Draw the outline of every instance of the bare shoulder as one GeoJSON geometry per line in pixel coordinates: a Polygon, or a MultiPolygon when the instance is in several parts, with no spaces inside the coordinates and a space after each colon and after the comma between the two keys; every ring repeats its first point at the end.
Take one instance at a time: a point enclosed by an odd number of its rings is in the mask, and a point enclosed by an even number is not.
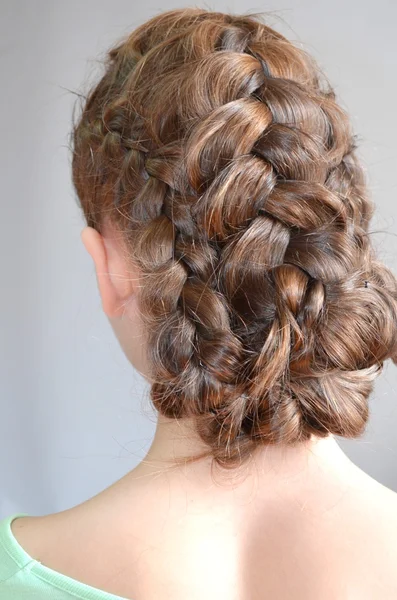
{"type": "MultiPolygon", "coordinates": [[[[13,535],[29,555],[51,568],[98,588],[105,589],[110,579],[118,577],[122,566],[125,577],[117,579],[117,587],[107,590],[121,596],[148,598],[161,597],[166,576],[159,552],[147,548],[161,549],[161,556],[167,556],[167,570],[175,563],[175,571],[167,575],[173,582],[174,589],[180,573],[189,572],[190,586],[200,588],[200,581],[194,582],[195,570],[199,573],[211,569],[204,555],[197,560],[196,547],[215,542],[214,531],[219,532],[216,541],[217,556],[229,556],[224,583],[250,563],[249,579],[254,578],[258,589],[265,590],[274,585],[274,598],[284,598],[284,581],[279,566],[288,567],[295,586],[305,591],[305,600],[314,597],[306,585],[328,589],[330,578],[339,585],[346,581],[365,600],[397,598],[397,494],[357,468],[353,479],[330,499],[329,489],[313,486],[313,499],[306,490],[301,503],[291,502],[289,497],[275,502],[263,497],[251,512],[247,504],[244,515],[239,515],[237,527],[230,531],[230,513],[224,520],[217,512],[215,528],[213,516],[203,510],[198,528],[196,515],[182,519],[178,506],[171,512],[165,495],[151,494],[156,500],[154,508],[148,501],[148,496],[139,493],[139,501],[118,504],[115,495],[94,503],[89,502],[65,511],[44,516],[17,518],[12,524],[13,535]],[[241,558],[232,567],[230,539],[236,545],[235,554],[241,558]],[[132,566],[139,563],[139,572],[134,573],[132,566]],[[245,543],[250,539],[250,549],[245,543]],[[294,550],[299,545],[299,555],[294,550]]],[[[332,596],[322,595],[323,599],[338,597],[339,587],[332,596]]]]}
{"type": "Polygon", "coordinates": [[[37,553],[37,549],[34,542],[41,536],[41,529],[40,524],[43,518],[42,517],[28,516],[22,516],[24,517],[19,517],[13,520],[11,524],[11,530],[16,540],[22,547],[32,558],[36,558],[37,553]],[[40,531],[40,536],[36,535],[40,531]]]}
{"type": "MultiPolygon", "coordinates": [[[[362,472],[357,476],[357,484],[352,486],[353,491],[348,502],[347,519],[350,520],[352,531],[356,532],[357,540],[357,551],[358,555],[362,554],[367,560],[367,565],[369,569],[378,565],[380,570],[384,569],[389,575],[397,592],[397,493],[393,491],[368,475],[362,472]]],[[[347,532],[350,527],[348,522],[346,526],[347,532]]]]}
{"type": "Polygon", "coordinates": [[[75,519],[73,513],[67,514],[71,511],[65,511],[63,512],[55,513],[42,516],[25,516],[14,519],[11,524],[11,530],[13,535],[19,544],[25,551],[29,555],[36,560],[42,561],[46,552],[51,552],[61,536],[64,545],[68,538],[65,534],[67,530],[67,521],[72,525],[75,519]]]}
{"type": "Polygon", "coordinates": [[[16,540],[29,556],[38,561],[46,567],[80,582],[109,592],[124,597],[134,597],[135,589],[129,580],[124,587],[124,582],[111,581],[116,577],[118,569],[122,570],[126,568],[123,560],[128,559],[128,555],[120,551],[122,540],[119,532],[114,530],[112,526],[105,527],[106,512],[100,514],[85,508],[84,504],[64,511],[43,516],[29,516],[19,517],[12,522],[11,529],[16,540]],[[113,587],[107,588],[110,580],[113,587]]]}
{"type": "Polygon", "coordinates": [[[356,492],[357,499],[360,500],[365,508],[375,510],[374,516],[381,516],[388,521],[390,526],[397,526],[397,493],[362,471],[358,470],[359,474],[357,478],[357,485],[353,486],[356,492]]]}

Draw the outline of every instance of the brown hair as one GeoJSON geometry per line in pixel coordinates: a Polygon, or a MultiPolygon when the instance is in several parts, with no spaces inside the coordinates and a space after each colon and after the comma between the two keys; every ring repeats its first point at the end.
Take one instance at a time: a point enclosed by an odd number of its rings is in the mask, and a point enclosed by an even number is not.
{"type": "Polygon", "coordinates": [[[261,444],[278,443],[294,444],[316,435],[358,436],[363,432],[368,416],[368,397],[386,358],[397,362],[397,283],[389,269],[376,260],[367,229],[374,210],[368,197],[363,172],[355,154],[355,139],[347,116],[313,59],[263,22],[260,14],[234,15],[194,8],[166,11],[145,22],[108,52],[104,76],[89,94],[77,123],[73,123],[73,181],[88,225],[100,231],[105,217],[112,219],[144,276],[140,305],[146,327],[152,380],[151,399],[157,410],[169,417],[193,417],[200,435],[217,463],[232,467],[261,444]]]}

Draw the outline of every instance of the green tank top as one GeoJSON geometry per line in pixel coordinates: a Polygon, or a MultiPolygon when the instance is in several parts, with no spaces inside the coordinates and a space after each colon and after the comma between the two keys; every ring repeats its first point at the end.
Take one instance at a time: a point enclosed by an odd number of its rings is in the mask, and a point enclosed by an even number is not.
{"type": "Polygon", "coordinates": [[[82,583],[49,568],[31,557],[20,545],[12,533],[11,526],[12,521],[18,517],[29,516],[25,513],[17,513],[0,521],[0,600],[74,600],[78,598],[88,600],[126,600],[120,597],[82,583]]]}

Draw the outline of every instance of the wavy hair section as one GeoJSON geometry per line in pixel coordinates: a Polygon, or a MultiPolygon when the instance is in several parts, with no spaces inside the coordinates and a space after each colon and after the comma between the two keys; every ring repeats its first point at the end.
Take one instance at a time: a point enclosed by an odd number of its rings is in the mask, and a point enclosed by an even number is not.
{"type": "Polygon", "coordinates": [[[171,418],[193,417],[199,434],[217,463],[229,468],[241,462],[260,445],[274,443],[296,444],[315,435],[360,436],[368,420],[368,398],[387,358],[397,363],[397,284],[394,275],[376,259],[367,231],[375,208],[368,197],[363,170],[356,157],[355,139],[348,117],[313,59],[263,22],[262,14],[234,15],[194,8],[165,11],[141,25],[108,52],[104,75],[86,97],[81,113],[73,128],[72,178],[88,225],[100,230],[106,215],[117,225],[145,279],[139,300],[148,335],[148,357],[152,371],[151,400],[158,411],[171,418]]]}

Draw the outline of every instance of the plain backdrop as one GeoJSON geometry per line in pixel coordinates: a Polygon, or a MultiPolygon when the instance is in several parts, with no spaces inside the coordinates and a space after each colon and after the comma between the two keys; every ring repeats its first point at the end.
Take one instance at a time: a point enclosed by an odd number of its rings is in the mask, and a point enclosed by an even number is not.
{"type": "MultiPolygon", "coordinates": [[[[69,508],[98,493],[136,465],[150,445],[155,427],[155,416],[150,407],[147,388],[122,353],[101,308],[93,266],[79,238],[83,223],[71,182],[68,140],[76,92],[86,92],[102,71],[101,61],[110,45],[145,20],[163,10],[190,4],[152,1],[136,4],[128,0],[1,0],[0,5],[1,132],[0,301],[1,336],[0,351],[0,518],[16,512],[40,515],[69,508]]],[[[313,53],[329,77],[343,106],[349,110],[367,167],[371,194],[378,208],[371,229],[380,258],[397,272],[396,216],[397,126],[395,111],[397,92],[397,3],[392,0],[280,0],[254,4],[218,1],[193,4],[203,8],[233,12],[269,11],[268,23],[313,53]]],[[[397,491],[397,451],[396,368],[389,360],[370,397],[371,419],[365,436],[359,440],[341,442],[348,455],[374,478],[397,491]]]]}

